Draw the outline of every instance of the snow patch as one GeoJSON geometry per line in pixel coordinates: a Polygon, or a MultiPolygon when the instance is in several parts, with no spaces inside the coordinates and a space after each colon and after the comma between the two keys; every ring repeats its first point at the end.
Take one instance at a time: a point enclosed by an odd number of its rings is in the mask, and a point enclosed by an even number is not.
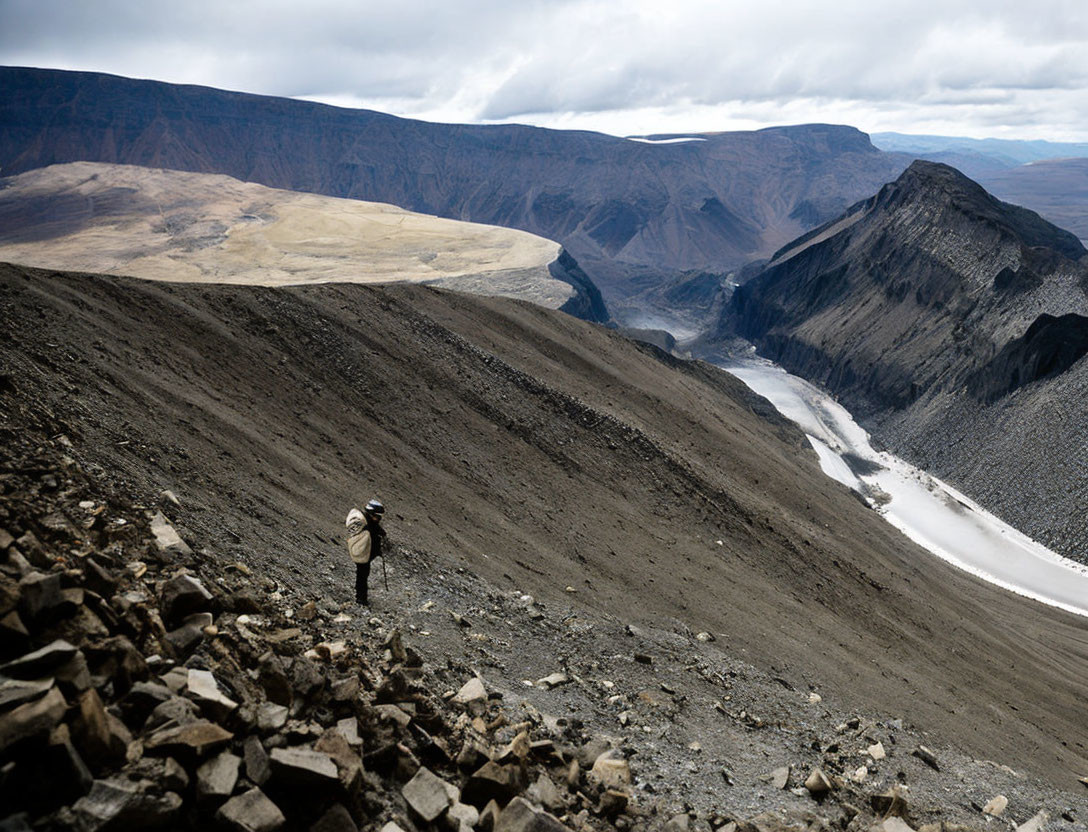
{"type": "Polygon", "coordinates": [[[642,137],[627,137],[628,140],[643,143],[659,145],[695,142],[705,142],[707,138],[699,137],[677,137],[657,139],[642,137]]]}
{"type": "Polygon", "coordinates": [[[871,505],[910,539],[950,563],[974,575],[1016,593],[1077,614],[1088,616],[1088,568],[1057,554],[1000,520],[951,486],[887,452],[878,452],[871,446],[868,435],[839,403],[810,383],[763,359],[744,359],[720,365],[766,399],[806,433],[819,458],[821,470],[830,477],[864,495],[881,494],[879,502],[867,496],[871,505]],[[844,458],[845,453],[874,464],[871,472],[857,474],[844,458]]]}

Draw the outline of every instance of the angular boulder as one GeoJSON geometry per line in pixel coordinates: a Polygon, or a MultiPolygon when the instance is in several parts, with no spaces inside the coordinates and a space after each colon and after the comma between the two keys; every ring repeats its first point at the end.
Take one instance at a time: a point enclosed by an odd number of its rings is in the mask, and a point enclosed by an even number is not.
{"type": "Polygon", "coordinates": [[[544,811],[535,808],[526,799],[519,797],[514,797],[500,813],[494,827],[494,832],[570,832],[569,828],[561,823],[558,819],[544,811]]]}
{"type": "Polygon", "coordinates": [[[284,827],[286,819],[278,807],[259,788],[255,787],[226,801],[216,813],[215,818],[225,828],[239,832],[276,832],[284,827]]]}
{"type": "Polygon", "coordinates": [[[46,676],[53,676],[72,661],[79,652],[78,648],[63,639],[58,639],[43,647],[0,665],[0,675],[15,679],[39,679],[46,676]]]}
{"type": "Polygon", "coordinates": [[[475,702],[486,701],[487,697],[487,691],[481,678],[474,677],[466,682],[454,696],[451,701],[457,704],[461,704],[466,705],[475,702]]]}
{"type": "Polygon", "coordinates": [[[339,773],[336,765],[330,755],[303,748],[278,748],[271,751],[270,758],[272,781],[286,788],[297,790],[335,788],[339,783],[339,773]]]}
{"type": "Polygon", "coordinates": [[[1045,810],[1041,810],[1026,822],[1016,827],[1016,832],[1044,832],[1045,827],[1049,816],[1045,810]]]}
{"type": "Polygon", "coordinates": [[[197,669],[188,669],[187,696],[197,703],[203,713],[214,719],[221,720],[238,708],[238,704],[224,694],[210,671],[197,669]]]}
{"type": "Polygon", "coordinates": [[[54,686],[40,699],[21,705],[6,713],[0,715],[0,752],[18,742],[35,736],[49,734],[62,719],[67,708],[67,704],[62,694],[54,686]]]}
{"type": "Polygon", "coordinates": [[[342,804],[338,803],[332,806],[310,827],[309,832],[358,832],[358,827],[351,816],[350,812],[342,804]]]}
{"type": "Polygon", "coordinates": [[[449,809],[452,804],[446,783],[425,767],[421,767],[415,775],[402,789],[402,795],[412,811],[427,823],[432,822],[449,809]]]}
{"type": "Polygon", "coordinates": [[[820,768],[814,768],[805,781],[804,786],[814,798],[821,799],[834,788],[832,781],[820,768]]]}
{"type": "Polygon", "coordinates": [[[178,627],[187,617],[197,613],[211,611],[214,599],[212,595],[197,578],[187,574],[181,574],[166,582],[163,586],[160,598],[161,617],[168,628],[178,627]]]}
{"type": "Polygon", "coordinates": [[[262,786],[267,782],[271,775],[270,759],[259,738],[255,734],[247,737],[243,745],[243,749],[246,777],[258,786],[262,786]]]}
{"type": "Polygon", "coordinates": [[[630,769],[626,760],[621,757],[615,752],[609,751],[598,756],[593,764],[590,774],[606,788],[624,791],[630,788],[632,778],[630,769]]]}
{"type": "Polygon", "coordinates": [[[83,829],[92,832],[105,828],[118,829],[149,829],[173,826],[182,803],[181,797],[171,791],[161,796],[144,792],[139,785],[121,777],[95,781],[89,794],[77,801],[72,808],[83,829]]]}
{"type": "Polygon", "coordinates": [[[461,797],[462,801],[481,809],[493,800],[501,805],[522,792],[527,785],[521,767],[515,764],[503,765],[489,761],[472,774],[464,786],[461,797]]]}
{"type": "Polygon", "coordinates": [[[184,725],[168,725],[150,735],[144,742],[145,749],[152,752],[186,754],[197,757],[202,757],[210,751],[223,746],[233,738],[232,733],[207,720],[198,720],[184,725]]]}
{"type": "Polygon", "coordinates": [[[122,722],[111,713],[107,712],[96,690],[92,688],[80,695],[76,703],[76,715],[73,725],[73,737],[85,760],[96,770],[118,766],[124,762],[129,743],[133,740],[131,734],[122,722]]]}
{"type": "Polygon", "coordinates": [[[158,511],[152,518],[150,524],[150,529],[154,537],[156,548],[161,554],[187,556],[192,554],[192,550],[181,537],[173,525],[162,512],[158,511]]]}
{"type": "Polygon", "coordinates": [[[34,680],[25,680],[5,678],[0,678],[0,710],[6,710],[40,698],[48,692],[55,684],[55,680],[51,677],[34,680]]]}
{"type": "Polygon", "coordinates": [[[241,758],[227,751],[223,751],[203,763],[196,771],[196,795],[199,802],[206,803],[220,803],[226,800],[233,792],[238,780],[241,758]]]}
{"type": "Polygon", "coordinates": [[[66,603],[61,590],[60,574],[54,573],[45,574],[33,571],[20,579],[19,584],[20,603],[19,612],[29,621],[44,620],[66,603]]]}

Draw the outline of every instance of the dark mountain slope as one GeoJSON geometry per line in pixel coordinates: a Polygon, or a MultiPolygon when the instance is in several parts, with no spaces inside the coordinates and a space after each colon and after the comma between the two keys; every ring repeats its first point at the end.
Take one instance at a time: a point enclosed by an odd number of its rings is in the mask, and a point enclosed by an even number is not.
{"type": "Polygon", "coordinates": [[[879,152],[854,128],[819,125],[709,135],[681,144],[650,144],[593,133],[547,130],[515,125],[480,126],[428,124],[367,111],[341,109],[305,102],[85,73],[9,68],[0,70],[0,164],[7,175],[59,162],[86,160],[222,173],[269,186],[392,203],[415,211],[524,229],[562,243],[611,300],[627,297],[690,270],[726,271],[768,253],[813,225],[825,221],[896,175],[906,163],[900,156],[879,152]]]}
{"type": "Polygon", "coordinates": [[[1085,620],[1026,601],[960,573],[914,546],[843,488],[824,477],[799,433],[735,380],[708,365],[683,363],[582,321],[523,303],[458,295],[417,287],[312,286],[281,289],[164,284],[2,267],[4,396],[30,390],[56,410],[77,454],[134,494],[170,487],[180,496],[180,530],[194,544],[229,562],[241,558],[309,593],[327,592],[329,575],[343,582],[331,601],[349,599],[350,573],[339,537],[346,508],[377,493],[387,502],[391,536],[448,566],[462,566],[497,584],[619,615],[633,623],[679,619],[678,627],[717,632],[730,651],[799,687],[809,683],[835,688],[844,699],[895,714],[981,759],[1000,759],[1069,787],[1088,764],[1083,703],[1088,694],[1085,620]]]}
{"type": "Polygon", "coordinates": [[[986,504],[1035,536],[1082,560],[1088,558],[1088,538],[1075,508],[1088,494],[1088,475],[1082,469],[1065,478],[1062,461],[1088,441],[1088,418],[1082,409],[1058,431],[1047,421],[1034,398],[1073,395],[1086,373],[1080,317],[1088,313],[1088,261],[1078,239],[1025,209],[1000,202],[949,166],[917,161],[899,179],[825,229],[784,248],[760,276],[737,291],[723,319],[723,331],[734,328],[793,371],[825,385],[899,451],[977,494],[987,492],[986,504]],[[970,487],[982,461],[995,459],[998,445],[1005,450],[980,483],[970,487]],[[1004,416],[981,418],[991,408],[999,408],[1004,416]],[[1032,488],[1024,488],[1024,473],[1032,470],[1032,488]]]}

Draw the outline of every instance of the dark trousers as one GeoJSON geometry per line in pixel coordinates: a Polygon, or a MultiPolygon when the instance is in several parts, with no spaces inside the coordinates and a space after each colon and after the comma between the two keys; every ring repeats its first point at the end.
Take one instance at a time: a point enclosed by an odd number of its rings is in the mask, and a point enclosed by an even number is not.
{"type": "Polygon", "coordinates": [[[368,581],[371,566],[370,561],[366,563],[356,563],[356,584],[355,588],[356,596],[356,603],[367,605],[368,581]]]}

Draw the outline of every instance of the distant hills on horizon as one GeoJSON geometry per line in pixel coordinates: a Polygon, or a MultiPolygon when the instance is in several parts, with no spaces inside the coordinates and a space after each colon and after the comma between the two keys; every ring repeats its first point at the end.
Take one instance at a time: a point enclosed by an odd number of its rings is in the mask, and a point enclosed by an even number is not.
{"type": "Polygon", "coordinates": [[[1045,140],[1031,140],[988,138],[977,138],[891,132],[875,132],[869,134],[874,145],[881,149],[896,152],[927,154],[950,153],[975,154],[986,157],[1010,167],[1047,160],[1080,157],[1088,157],[1088,142],[1057,142],[1045,140]]]}
{"type": "Polygon", "coordinates": [[[276,188],[388,203],[417,212],[520,229],[561,243],[600,289],[613,315],[632,324],[646,307],[665,308],[668,297],[697,297],[699,304],[716,295],[714,281],[772,252],[807,230],[834,217],[893,178],[909,163],[909,157],[881,152],[856,128],[831,125],[808,125],[707,136],[705,141],[654,144],[592,133],[509,125],[441,125],[296,100],[129,79],[104,74],[0,67],[0,168],[8,175],[63,162],[91,161],[223,174],[276,188]]]}

